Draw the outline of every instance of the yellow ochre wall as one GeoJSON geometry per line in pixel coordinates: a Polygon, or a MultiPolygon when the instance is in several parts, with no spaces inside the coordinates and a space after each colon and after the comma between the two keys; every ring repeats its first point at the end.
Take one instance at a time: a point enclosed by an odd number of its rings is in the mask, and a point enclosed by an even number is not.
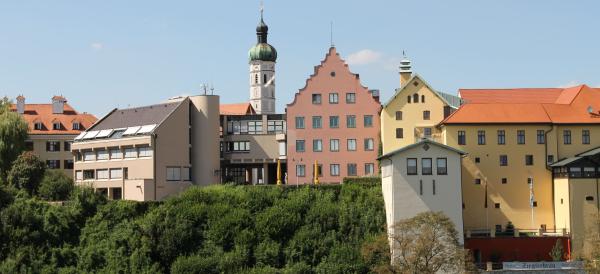
{"type": "Polygon", "coordinates": [[[590,232],[593,229],[597,229],[595,220],[596,220],[598,212],[598,179],[593,178],[587,179],[580,178],[582,179],[569,179],[569,185],[571,228],[571,232],[573,244],[573,249],[578,255],[582,252],[589,251],[589,247],[585,247],[585,242],[586,234],[590,232]],[[591,201],[586,200],[587,195],[593,198],[591,201]]]}

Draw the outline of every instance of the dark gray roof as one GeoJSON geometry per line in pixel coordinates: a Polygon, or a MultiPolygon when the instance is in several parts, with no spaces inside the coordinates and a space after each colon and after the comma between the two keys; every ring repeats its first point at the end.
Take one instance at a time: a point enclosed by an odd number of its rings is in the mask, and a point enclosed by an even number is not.
{"type": "Polygon", "coordinates": [[[396,154],[407,150],[411,148],[419,146],[423,144],[429,144],[433,145],[452,151],[461,155],[465,155],[468,153],[466,153],[461,150],[427,139],[425,139],[421,141],[413,144],[408,145],[403,147],[387,153],[377,158],[380,159],[388,158],[396,154]]]}
{"type": "Polygon", "coordinates": [[[184,101],[179,101],[177,102],[170,102],[147,106],[124,109],[116,109],[103,118],[87,131],[123,128],[137,126],[150,125],[154,124],[158,125],[184,101]]]}

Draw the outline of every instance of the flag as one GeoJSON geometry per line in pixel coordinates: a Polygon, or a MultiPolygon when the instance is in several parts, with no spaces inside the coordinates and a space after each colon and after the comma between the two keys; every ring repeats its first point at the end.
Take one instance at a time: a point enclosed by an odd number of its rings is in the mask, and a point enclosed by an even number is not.
{"type": "Polygon", "coordinates": [[[534,197],[533,182],[533,178],[529,176],[528,181],[530,193],[530,207],[533,208],[534,206],[534,197]]]}

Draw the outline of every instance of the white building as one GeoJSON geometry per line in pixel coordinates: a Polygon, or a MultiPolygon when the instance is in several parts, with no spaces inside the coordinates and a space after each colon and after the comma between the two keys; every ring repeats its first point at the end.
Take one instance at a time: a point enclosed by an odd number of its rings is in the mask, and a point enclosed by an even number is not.
{"type": "Polygon", "coordinates": [[[388,233],[394,234],[393,225],[404,219],[413,217],[420,213],[430,211],[436,212],[440,211],[450,218],[459,234],[459,243],[464,245],[463,228],[461,174],[461,160],[464,152],[442,144],[425,139],[419,142],[388,153],[380,157],[382,170],[382,187],[386,210],[386,218],[388,226],[388,233]]]}

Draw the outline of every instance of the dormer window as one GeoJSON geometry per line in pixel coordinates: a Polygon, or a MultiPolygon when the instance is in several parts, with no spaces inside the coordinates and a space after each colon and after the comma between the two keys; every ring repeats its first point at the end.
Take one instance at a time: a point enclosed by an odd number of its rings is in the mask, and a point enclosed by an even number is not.
{"type": "Polygon", "coordinates": [[[80,130],[81,128],[81,124],[78,122],[73,122],[72,127],[73,130],[80,130]]]}
{"type": "Polygon", "coordinates": [[[34,129],[37,130],[42,130],[43,128],[43,124],[40,122],[35,122],[34,125],[34,129]]]}
{"type": "Polygon", "coordinates": [[[53,130],[61,130],[62,128],[61,123],[59,122],[53,122],[53,130]]]}

